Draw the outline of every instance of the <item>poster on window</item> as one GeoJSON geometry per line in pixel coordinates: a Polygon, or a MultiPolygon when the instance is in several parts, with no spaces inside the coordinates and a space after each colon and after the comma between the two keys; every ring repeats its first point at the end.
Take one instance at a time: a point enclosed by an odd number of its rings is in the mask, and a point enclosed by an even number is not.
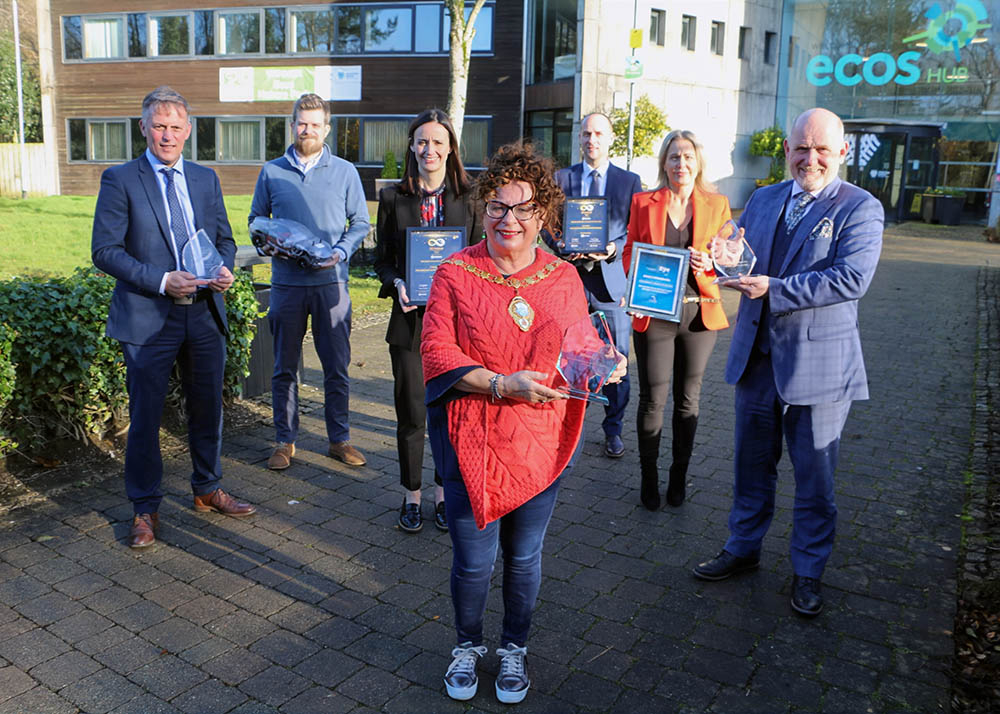
{"type": "Polygon", "coordinates": [[[328,100],[335,101],[358,101],[361,97],[361,66],[305,66],[301,67],[220,67],[219,72],[219,97],[222,102],[279,101],[294,101],[304,93],[313,92],[328,100]]]}

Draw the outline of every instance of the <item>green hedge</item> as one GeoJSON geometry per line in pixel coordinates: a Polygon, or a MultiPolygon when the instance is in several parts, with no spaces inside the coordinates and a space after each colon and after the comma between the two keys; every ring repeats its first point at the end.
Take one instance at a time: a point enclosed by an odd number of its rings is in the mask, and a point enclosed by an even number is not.
{"type": "Polygon", "coordinates": [[[5,322],[0,322],[0,457],[18,445],[6,434],[4,416],[6,408],[14,394],[16,379],[15,368],[11,358],[11,353],[15,334],[12,328],[5,322]]]}
{"type": "MultiPolygon", "coordinates": [[[[68,436],[83,439],[90,437],[102,438],[128,416],[125,368],[119,343],[103,336],[115,279],[90,268],[78,270],[69,277],[16,279],[0,282],[0,310],[13,334],[10,353],[17,390],[12,390],[7,410],[0,413],[0,433],[11,434],[25,445],[39,436],[68,436]]],[[[230,329],[225,378],[226,396],[238,395],[240,377],[247,373],[257,307],[250,276],[241,271],[226,298],[230,329]]],[[[2,353],[0,348],[0,399],[6,390],[2,353]]]]}

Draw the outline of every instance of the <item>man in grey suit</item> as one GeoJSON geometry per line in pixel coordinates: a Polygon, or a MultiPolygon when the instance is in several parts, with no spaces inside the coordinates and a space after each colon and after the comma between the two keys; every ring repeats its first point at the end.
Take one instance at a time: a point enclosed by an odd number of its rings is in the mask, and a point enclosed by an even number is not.
{"type": "Polygon", "coordinates": [[[217,175],[210,169],[183,160],[181,153],[192,128],[186,99],[168,87],[159,87],[144,98],[140,126],[148,148],[138,159],[104,170],[95,210],[92,240],[92,260],[99,269],[116,278],[107,324],[106,335],[120,341],[126,366],[130,421],[125,458],[125,487],[134,511],[128,543],[133,549],[153,545],[159,525],[158,509],[163,497],[159,426],[174,362],[180,364],[188,421],[188,435],[193,468],[191,482],[195,511],[214,511],[233,516],[249,516],[256,507],[233,498],[221,490],[222,395],[225,361],[226,313],[222,295],[235,281],[231,270],[236,251],[217,175]],[[183,247],[203,228],[225,263],[214,280],[198,279],[183,262],[183,247]]]}
{"type": "Polygon", "coordinates": [[[807,618],[819,614],[823,605],[820,580],[833,546],[836,518],[833,481],[841,432],[853,400],[869,398],[857,320],[858,300],[865,294],[874,275],[881,250],[884,214],[882,205],[871,194],[837,177],[848,150],[841,119],[823,108],[807,110],[796,119],[784,147],[792,180],[760,189],[749,200],[739,222],[757,257],[756,274],[725,283],[742,293],[726,370],[726,381],[735,385],[735,427],[734,500],[729,519],[730,536],[719,555],[693,569],[697,578],[716,581],[758,568],[761,543],[773,517],[777,469],[785,436],[796,484],[790,557],[794,573],[790,606],[807,618]]]}

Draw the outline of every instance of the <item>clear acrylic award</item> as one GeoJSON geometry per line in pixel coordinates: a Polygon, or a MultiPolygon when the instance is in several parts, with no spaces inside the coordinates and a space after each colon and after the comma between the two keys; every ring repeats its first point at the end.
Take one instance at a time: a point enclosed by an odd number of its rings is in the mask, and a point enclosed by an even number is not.
{"type": "Polygon", "coordinates": [[[714,269],[717,275],[714,282],[718,283],[750,275],[756,262],[756,256],[746,240],[741,234],[738,226],[733,220],[729,220],[720,229],[711,241],[711,251],[714,269]]]}
{"type": "Polygon", "coordinates": [[[199,279],[212,280],[218,277],[224,263],[214,244],[203,229],[199,229],[195,235],[189,239],[182,250],[182,265],[184,269],[199,279]]]}
{"type": "Polygon", "coordinates": [[[565,332],[556,369],[567,384],[556,388],[572,398],[607,405],[610,401],[600,392],[618,364],[621,356],[615,348],[604,313],[598,311],[571,325],[565,332]]]}

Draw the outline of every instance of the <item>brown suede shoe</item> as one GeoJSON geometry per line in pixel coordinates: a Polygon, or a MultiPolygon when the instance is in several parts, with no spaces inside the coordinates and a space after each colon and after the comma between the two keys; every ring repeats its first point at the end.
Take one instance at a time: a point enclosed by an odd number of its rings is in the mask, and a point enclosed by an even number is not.
{"type": "Polygon", "coordinates": [[[216,512],[235,517],[243,517],[251,515],[257,511],[256,507],[248,503],[239,501],[227,494],[220,488],[209,494],[194,496],[194,509],[199,512],[216,512]]]}
{"type": "Polygon", "coordinates": [[[155,535],[159,525],[158,513],[152,513],[150,514],[139,514],[135,515],[130,529],[129,538],[129,546],[132,548],[144,548],[152,545],[155,541],[155,535]]]}
{"type": "Polygon", "coordinates": [[[268,469],[275,470],[282,470],[287,469],[290,465],[291,459],[295,453],[295,445],[292,443],[283,443],[279,442],[268,460],[267,465],[268,469]]]}
{"type": "Polygon", "coordinates": [[[330,456],[348,465],[357,466],[365,465],[367,463],[365,457],[354,447],[347,441],[336,443],[330,443],[328,452],[330,456]]]}

